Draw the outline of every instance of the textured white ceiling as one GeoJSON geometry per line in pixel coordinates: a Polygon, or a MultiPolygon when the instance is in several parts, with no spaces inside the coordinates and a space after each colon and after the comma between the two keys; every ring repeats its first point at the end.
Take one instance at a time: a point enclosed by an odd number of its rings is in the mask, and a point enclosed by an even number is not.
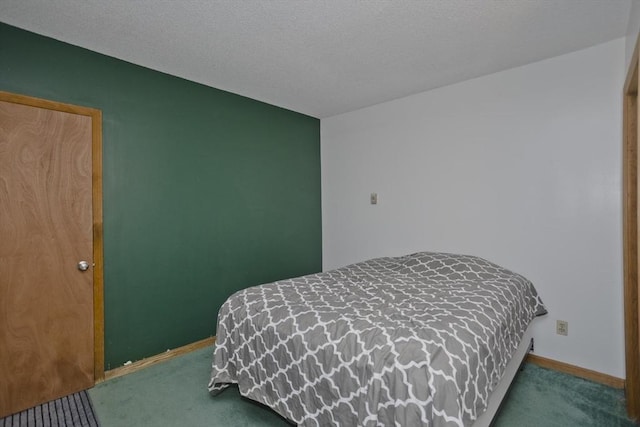
{"type": "Polygon", "coordinates": [[[630,0],[226,0],[0,0],[0,21],[137,64],[316,117],[322,118],[532,62],[583,48],[624,36],[631,6],[630,0]]]}

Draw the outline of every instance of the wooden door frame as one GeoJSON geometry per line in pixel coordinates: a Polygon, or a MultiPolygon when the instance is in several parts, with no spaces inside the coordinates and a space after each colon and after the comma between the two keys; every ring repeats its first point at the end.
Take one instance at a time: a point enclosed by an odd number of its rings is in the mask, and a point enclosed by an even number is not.
{"type": "Polygon", "coordinates": [[[627,410],[629,417],[636,420],[640,418],[640,347],[639,310],[638,251],[639,238],[638,231],[638,129],[638,108],[639,38],[636,43],[625,81],[623,93],[623,241],[625,348],[626,372],[625,389],[627,410]]]}
{"type": "Polygon", "coordinates": [[[94,383],[104,380],[104,301],[103,235],[102,184],[102,115],[101,110],[69,104],[0,91],[0,101],[8,102],[85,116],[89,116],[92,120],[92,207],[93,239],[93,292],[94,336],[94,383]]]}

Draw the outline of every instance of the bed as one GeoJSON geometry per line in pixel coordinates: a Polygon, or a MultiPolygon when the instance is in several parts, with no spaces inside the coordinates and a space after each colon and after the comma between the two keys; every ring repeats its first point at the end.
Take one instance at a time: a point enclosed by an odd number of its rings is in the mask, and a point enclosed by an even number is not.
{"type": "Polygon", "coordinates": [[[333,270],[244,289],[231,296],[220,309],[209,390],[214,395],[236,383],[241,394],[267,406],[295,424],[303,426],[457,426],[488,425],[492,419],[484,412],[495,412],[502,398],[492,393],[498,388],[504,391],[529,347],[530,325],[535,317],[545,314],[546,310],[533,285],[524,277],[478,257],[443,253],[422,252],[400,257],[377,258],[333,270]]]}

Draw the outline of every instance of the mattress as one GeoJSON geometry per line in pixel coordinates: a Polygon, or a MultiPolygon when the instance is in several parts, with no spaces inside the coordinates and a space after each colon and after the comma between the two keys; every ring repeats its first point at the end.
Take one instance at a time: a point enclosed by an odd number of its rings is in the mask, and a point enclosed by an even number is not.
{"type": "Polygon", "coordinates": [[[244,289],[231,296],[220,309],[209,391],[215,395],[234,382],[242,395],[268,406],[300,426],[366,426],[389,425],[424,426],[470,426],[487,409],[492,392],[503,377],[506,368],[533,318],[547,312],[532,283],[518,274],[478,257],[443,253],[423,252],[399,257],[377,258],[338,269],[244,289]]]}

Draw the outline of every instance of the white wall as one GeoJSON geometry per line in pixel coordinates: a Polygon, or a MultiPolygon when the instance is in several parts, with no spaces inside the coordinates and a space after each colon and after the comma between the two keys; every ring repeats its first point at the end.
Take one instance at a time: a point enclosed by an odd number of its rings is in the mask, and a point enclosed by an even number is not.
{"type": "Polygon", "coordinates": [[[623,38],[592,48],[322,120],[321,125],[323,232],[324,269],[330,269],[375,256],[391,256],[425,250],[475,254],[521,273],[533,281],[550,312],[536,328],[536,354],[624,378],[621,221],[621,93],[624,76],[625,42],[623,38]],[[555,334],[555,319],[569,321],[569,337],[562,337],[555,334]],[[369,193],[378,192],[379,205],[369,205],[369,193]]]}
{"type": "Polygon", "coordinates": [[[640,30],[640,0],[631,0],[631,7],[628,25],[627,28],[625,40],[625,69],[626,71],[629,67],[630,62],[640,30]]]}

